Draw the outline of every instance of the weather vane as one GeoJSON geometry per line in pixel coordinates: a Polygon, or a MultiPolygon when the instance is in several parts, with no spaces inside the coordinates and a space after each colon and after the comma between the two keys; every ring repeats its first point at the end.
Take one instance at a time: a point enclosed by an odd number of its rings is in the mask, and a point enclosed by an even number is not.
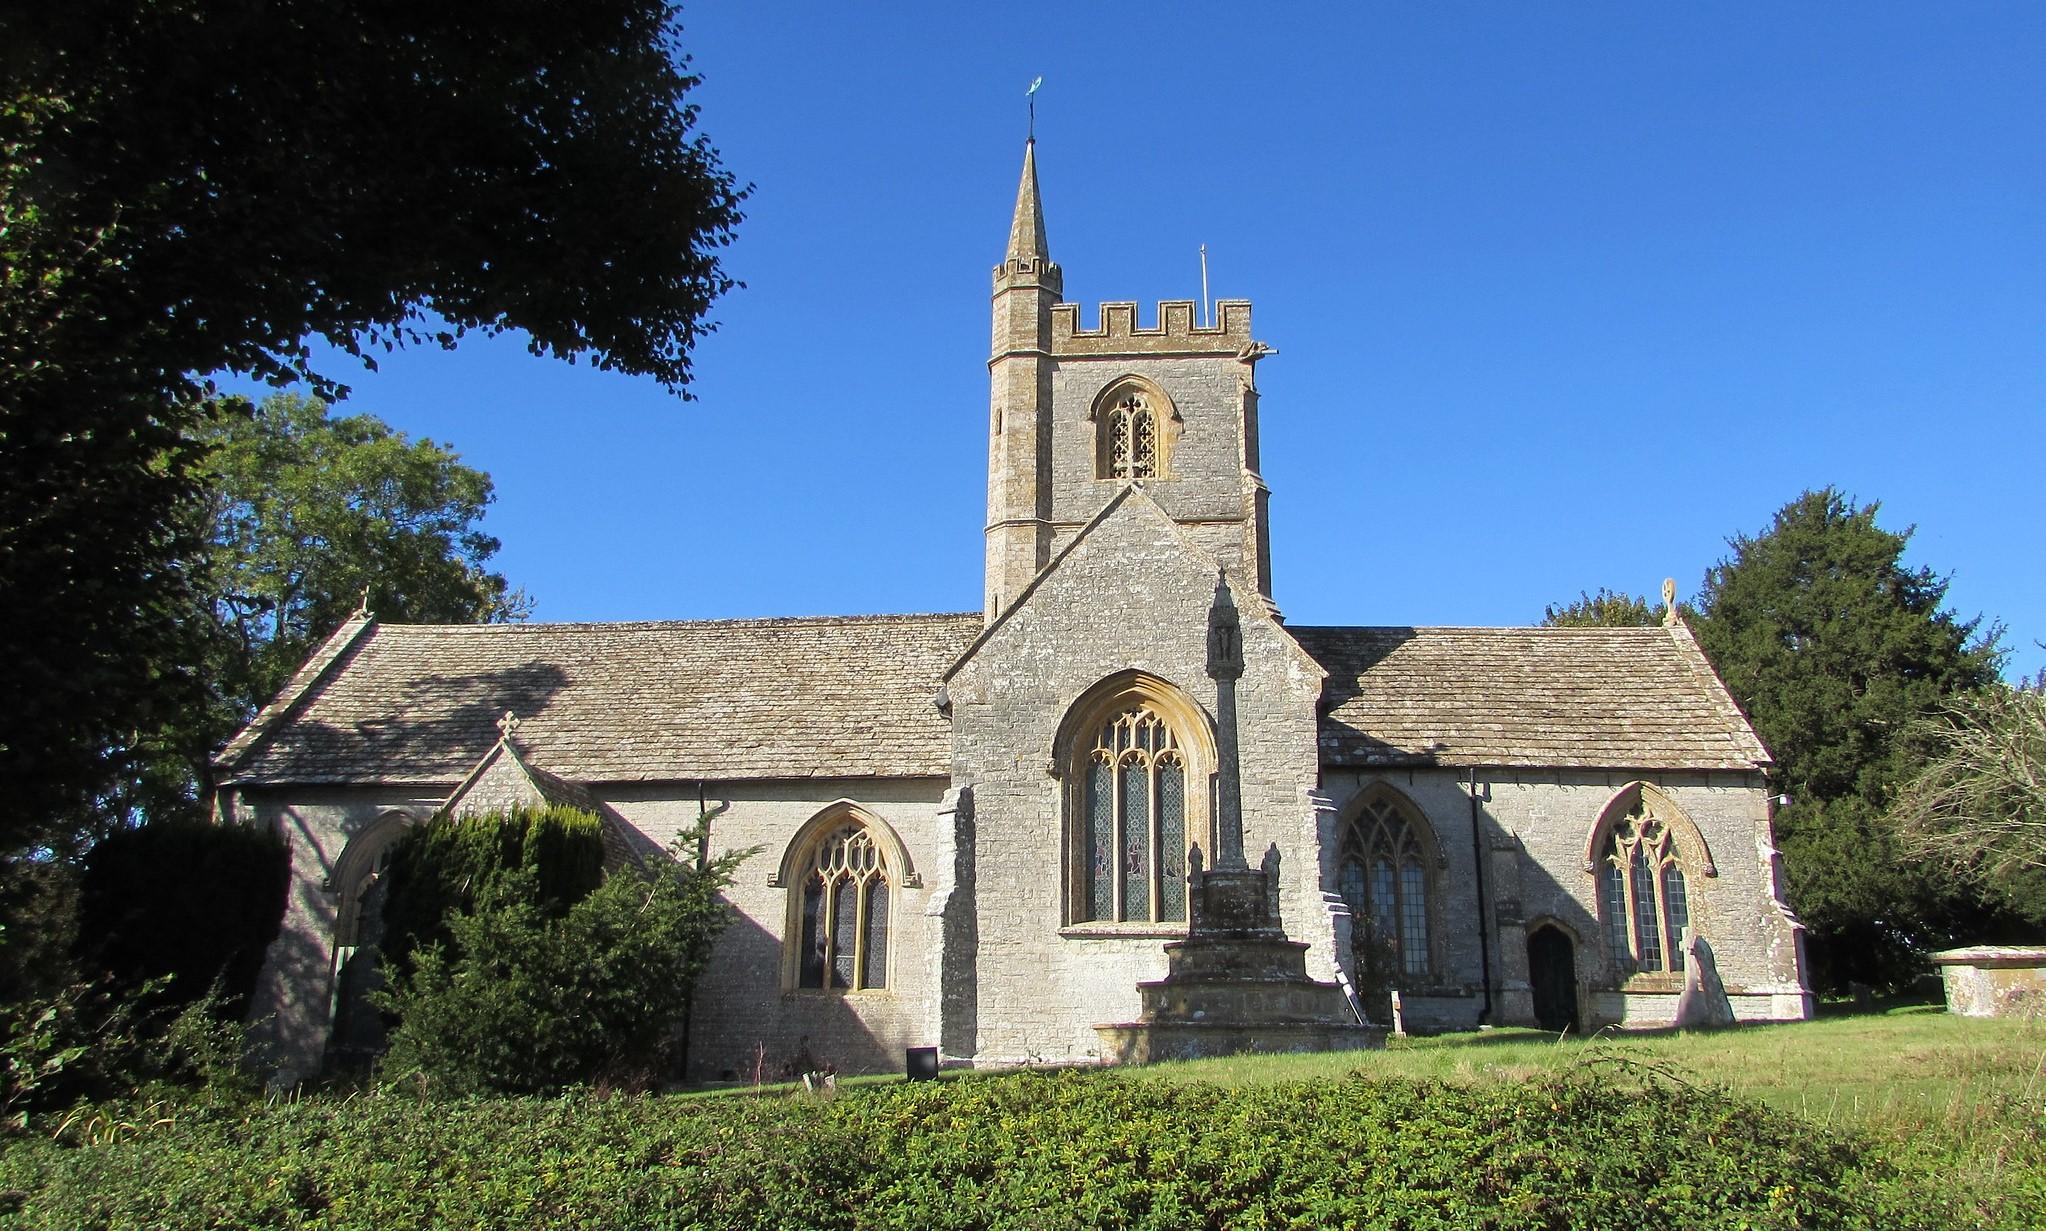
{"type": "Polygon", "coordinates": [[[1044,82],[1041,75],[1034,78],[1026,92],[1026,97],[1029,107],[1029,140],[1034,142],[1034,96],[1044,82]]]}

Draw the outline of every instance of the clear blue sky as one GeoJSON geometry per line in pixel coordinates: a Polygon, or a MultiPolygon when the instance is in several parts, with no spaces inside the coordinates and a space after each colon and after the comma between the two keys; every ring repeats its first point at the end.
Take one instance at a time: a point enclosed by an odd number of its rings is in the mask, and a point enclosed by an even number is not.
{"type": "Polygon", "coordinates": [[[553,620],[972,610],[980,600],[990,268],[1001,256],[1024,138],[1024,86],[1041,73],[1037,128],[1049,242],[1076,302],[1196,297],[1204,242],[1215,296],[1252,299],[1257,333],[1281,352],[1260,367],[1277,601],[1294,623],[1519,623],[1601,584],[1652,595],[1669,574],[1689,596],[1735,532],[1757,532],[1799,490],[1831,484],[1881,506],[1884,526],[1917,528],[1908,560],[1952,575],[1951,606],[2008,625],[2012,675],[2046,666],[2046,598],[2037,493],[2046,453],[2046,4],[1738,4],[1126,5],[698,4],[684,15],[705,132],[755,192],[728,265],[748,286],[718,305],[719,331],[699,346],[694,404],[640,382],[528,357],[513,338],[400,355],[353,383],[351,406],[452,445],[497,480],[498,565],[553,620]]]}

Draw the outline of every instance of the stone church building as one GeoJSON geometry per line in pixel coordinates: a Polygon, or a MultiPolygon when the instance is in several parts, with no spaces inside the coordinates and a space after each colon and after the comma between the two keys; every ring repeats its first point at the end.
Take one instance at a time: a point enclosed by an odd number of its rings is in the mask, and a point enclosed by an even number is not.
{"type": "Polygon", "coordinates": [[[1203,665],[1218,573],[1241,608],[1241,672],[1234,698],[1244,851],[1267,872],[1285,936],[1305,944],[1310,975],[1342,986],[1359,1012],[1381,1022],[1395,988],[1409,1029],[1669,1023],[1682,985],[1685,935],[1708,938],[1738,1018],[1802,1019],[1813,1004],[1772,838],[1766,752],[1680,619],[1648,628],[1304,627],[1285,623],[1273,602],[1266,487],[1259,471],[1257,363],[1273,351],[1253,337],[1250,303],[1163,302],[1146,325],[1134,303],[1104,303],[1090,328],[1050,256],[1028,147],[1005,256],[994,272],[984,604],[967,614],[596,624],[393,626],[357,612],[218,758],[221,813],[278,829],[290,843],[293,877],[284,929],[268,956],[253,1014],[285,1074],[305,1075],[366,1037],[359,976],[375,930],[382,860],[396,836],[431,814],[548,798],[598,810],[619,850],[657,851],[708,809],[714,848],[760,847],[729,893],[735,917],[699,987],[687,1048],[692,1079],[775,1073],[797,1056],[846,1071],[901,1069],[906,1047],[936,1047],[948,1065],[1083,1060],[1103,1055],[1098,1026],[1136,1018],[1140,984],[1165,974],[1167,943],[1186,935],[1190,876],[1216,847],[1217,688],[1203,665]]]}

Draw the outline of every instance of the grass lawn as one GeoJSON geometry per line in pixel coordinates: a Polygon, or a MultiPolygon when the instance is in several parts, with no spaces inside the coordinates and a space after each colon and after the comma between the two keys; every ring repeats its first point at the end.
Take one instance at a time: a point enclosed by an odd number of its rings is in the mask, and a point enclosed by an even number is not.
{"type": "Polygon", "coordinates": [[[1390,1041],[1384,1052],[1242,1057],[1161,1064],[1146,1072],[1176,1080],[1237,1084],[1324,1078],[1355,1071],[1462,1083],[1515,1082],[1581,1064],[1653,1072],[1688,1083],[1719,1086],[1831,1128],[1888,1138],[1907,1156],[1953,1180],[1955,1193],[1987,1201],[2015,1186],[2035,1190],[2046,1183],[2046,1021],[1960,1018],[1936,1006],[1918,1005],[1877,1012],[1821,1017],[1811,1022],[1748,1026],[1713,1033],[1612,1033],[1580,1039],[1520,1028],[1390,1041]]]}

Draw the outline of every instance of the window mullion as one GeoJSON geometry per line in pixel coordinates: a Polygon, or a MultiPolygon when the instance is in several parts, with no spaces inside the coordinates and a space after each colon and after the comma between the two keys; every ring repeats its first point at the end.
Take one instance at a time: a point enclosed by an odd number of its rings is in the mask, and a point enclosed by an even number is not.
{"type": "Polygon", "coordinates": [[[848,990],[859,990],[864,987],[866,960],[867,913],[869,904],[869,896],[865,889],[867,882],[864,878],[849,878],[847,884],[855,896],[854,939],[854,957],[851,977],[848,981],[848,990]]]}
{"type": "Polygon", "coordinates": [[[1109,767],[1111,809],[1109,830],[1113,838],[1111,857],[1113,921],[1122,921],[1125,917],[1125,848],[1126,838],[1123,825],[1125,792],[1119,759],[1110,759],[1109,767]]]}
{"type": "Polygon", "coordinates": [[[1150,834],[1150,866],[1149,871],[1151,914],[1153,922],[1162,916],[1163,884],[1162,870],[1164,859],[1163,855],[1158,774],[1158,764],[1156,758],[1147,758],[1148,788],[1147,822],[1150,834]]]}

